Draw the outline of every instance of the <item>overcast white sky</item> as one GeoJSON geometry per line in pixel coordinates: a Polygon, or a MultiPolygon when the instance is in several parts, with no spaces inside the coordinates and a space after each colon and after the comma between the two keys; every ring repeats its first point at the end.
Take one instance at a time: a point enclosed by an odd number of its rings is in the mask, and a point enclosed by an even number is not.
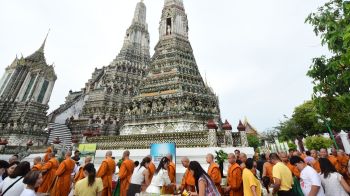
{"type": "MultiPolygon", "coordinates": [[[[327,53],[326,49],[321,47],[319,38],[314,36],[311,25],[303,24],[306,16],[323,4],[326,0],[214,0],[184,0],[185,8],[188,15],[190,31],[189,35],[199,69],[203,77],[207,79],[215,92],[219,95],[222,119],[228,119],[235,128],[239,119],[246,117],[260,132],[275,126],[282,120],[284,114],[291,115],[293,108],[311,98],[312,88],[311,80],[305,75],[311,63],[312,58],[327,53]]],[[[4,74],[4,69],[12,62],[16,55],[28,56],[39,48],[49,28],[51,29],[46,46],[45,51],[47,62],[55,65],[55,70],[58,77],[50,101],[50,111],[64,103],[64,99],[70,89],[74,91],[81,89],[90,77],[95,67],[99,68],[107,65],[113,60],[120,50],[126,30],[131,23],[135,6],[139,0],[6,0],[0,0],[0,75],[4,74]]],[[[158,27],[164,0],[144,0],[147,7],[147,18],[151,40],[151,56],[158,37],[158,27]]]]}

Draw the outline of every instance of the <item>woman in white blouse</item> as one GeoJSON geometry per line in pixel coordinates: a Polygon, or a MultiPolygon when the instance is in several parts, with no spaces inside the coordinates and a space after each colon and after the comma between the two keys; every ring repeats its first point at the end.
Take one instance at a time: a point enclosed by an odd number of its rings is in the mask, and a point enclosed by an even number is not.
{"type": "Polygon", "coordinates": [[[170,185],[171,183],[168,173],[167,169],[170,161],[167,157],[163,157],[160,162],[158,167],[157,168],[153,177],[151,183],[146,190],[146,193],[160,194],[160,191],[163,185],[170,185]]]}

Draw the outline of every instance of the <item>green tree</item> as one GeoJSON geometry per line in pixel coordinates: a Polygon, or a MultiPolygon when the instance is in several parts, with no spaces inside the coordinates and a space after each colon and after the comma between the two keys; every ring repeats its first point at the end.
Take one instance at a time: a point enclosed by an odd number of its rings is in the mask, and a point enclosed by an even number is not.
{"type": "Polygon", "coordinates": [[[326,149],[331,147],[333,143],[331,139],[323,137],[324,136],[311,136],[306,138],[305,143],[306,147],[311,150],[311,149],[320,150],[322,148],[326,148],[326,149]]]}
{"type": "Polygon", "coordinates": [[[297,145],[295,143],[289,142],[288,143],[288,148],[291,150],[297,150],[297,145]]]}
{"type": "Polygon", "coordinates": [[[259,138],[257,136],[253,135],[247,135],[248,144],[249,146],[255,148],[253,149],[257,149],[260,145],[261,144],[259,138]]]}
{"type": "Polygon", "coordinates": [[[326,45],[331,53],[330,57],[323,56],[314,58],[307,75],[313,79],[314,89],[313,98],[319,113],[326,118],[330,118],[333,129],[337,131],[344,129],[349,130],[350,126],[350,41],[350,5],[349,1],[337,0],[331,0],[318,9],[316,13],[312,13],[306,18],[306,22],[313,26],[316,36],[320,36],[322,45],[326,45]]]}

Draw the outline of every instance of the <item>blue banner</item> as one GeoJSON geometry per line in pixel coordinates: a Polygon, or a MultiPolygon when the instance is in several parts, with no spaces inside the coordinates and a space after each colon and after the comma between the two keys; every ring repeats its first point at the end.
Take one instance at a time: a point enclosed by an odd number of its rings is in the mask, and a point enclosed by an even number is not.
{"type": "Polygon", "coordinates": [[[157,167],[162,157],[166,156],[169,154],[171,154],[173,159],[172,161],[175,163],[176,163],[176,144],[174,143],[164,143],[160,144],[151,144],[151,150],[150,154],[152,157],[154,163],[156,167],[157,167]]]}

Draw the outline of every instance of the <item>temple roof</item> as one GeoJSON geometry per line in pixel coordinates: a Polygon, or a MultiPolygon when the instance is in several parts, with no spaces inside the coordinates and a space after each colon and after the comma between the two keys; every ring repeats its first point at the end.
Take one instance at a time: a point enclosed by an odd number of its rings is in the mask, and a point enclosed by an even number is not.
{"type": "Polygon", "coordinates": [[[48,35],[49,32],[48,32],[42,44],[38,50],[36,51],[31,55],[25,58],[25,60],[28,60],[34,62],[41,63],[45,63],[43,64],[47,65],[44,53],[44,50],[46,42],[48,35]]]}

